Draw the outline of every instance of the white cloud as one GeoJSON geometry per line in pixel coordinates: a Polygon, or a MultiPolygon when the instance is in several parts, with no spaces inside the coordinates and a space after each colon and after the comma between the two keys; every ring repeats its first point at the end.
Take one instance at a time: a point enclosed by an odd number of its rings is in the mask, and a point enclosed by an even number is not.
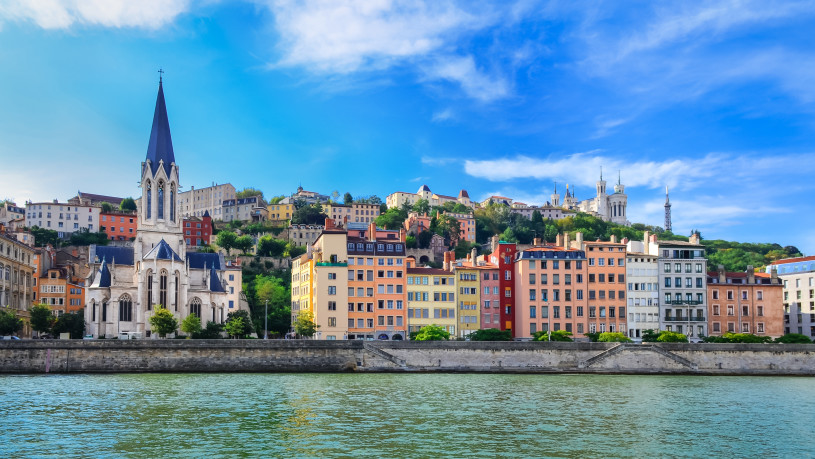
{"type": "Polygon", "coordinates": [[[0,6],[0,21],[32,21],[42,28],[49,29],[66,29],[76,24],[119,28],[132,27],[151,29],[156,29],[170,23],[179,15],[187,11],[191,0],[5,0],[0,6]]]}
{"type": "Polygon", "coordinates": [[[453,118],[454,116],[452,109],[448,108],[438,112],[435,112],[432,116],[431,120],[434,122],[440,122],[449,120],[453,118]]]}
{"type": "Polygon", "coordinates": [[[528,11],[517,4],[494,6],[468,2],[460,4],[450,0],[426,1],[391,0],[258,0],[273,12],[278,39],[279,59],[271,67],[299,67],[321,75],[353,75],[362,72],[375,72],[396,68],[420,70],[419,77],[426,82],[447,81],[460,86],[466,95],[477,100],[488,102],[509,96],[511,88],[506,79],[498,72],[479,67],[472,56],[460,53],[460,41],[473,34],[498,25],[502,26],[515,21],[519,11],[528,11]]]}

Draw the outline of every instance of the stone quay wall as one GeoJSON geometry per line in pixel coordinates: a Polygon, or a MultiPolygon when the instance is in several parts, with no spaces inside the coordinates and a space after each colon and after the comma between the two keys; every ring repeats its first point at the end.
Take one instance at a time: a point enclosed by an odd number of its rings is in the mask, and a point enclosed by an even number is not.
{"type": "Polygon", "coordinates": [[[0,374],[60,373],[189,372],[448,372],[660,374],[740,375],[815,375],[815,345],[750,344],[687,344],[649,343],[641,344],[534,342],[404,342],[241,340],[23,340],[19,341],[0,341],[0,374]]]}

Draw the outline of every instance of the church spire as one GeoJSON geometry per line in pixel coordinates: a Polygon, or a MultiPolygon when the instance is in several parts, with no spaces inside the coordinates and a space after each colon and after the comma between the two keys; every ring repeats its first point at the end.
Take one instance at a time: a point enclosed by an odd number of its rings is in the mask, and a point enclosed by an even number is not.
{"type": "Polygon", "coordinates": [[[169,124],[164,97],[162,79],[160,75],[159,86],[152,127],[146,159],[150,161],[151,165],[151,172],[154,177],[158,170],[159,164],[162,160],[166,175],[169,177],[171,170],[171,164],[175,162],[169,124]]]}

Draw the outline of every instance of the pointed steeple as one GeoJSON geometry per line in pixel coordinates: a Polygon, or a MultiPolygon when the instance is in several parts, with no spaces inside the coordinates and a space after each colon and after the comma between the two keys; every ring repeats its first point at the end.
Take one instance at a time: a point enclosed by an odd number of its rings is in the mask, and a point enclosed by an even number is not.
{"type": "Polygon", "coordinates": [[[171,166],[175,161],[168,118],[166,108],[162,82],[160,77],[159,86],[152,127],[146,159],[151,162],[151,172],[154,176],[158,170],[160,161],[163,161],[164,169],[168,177],[170,176],[171,166]]]}

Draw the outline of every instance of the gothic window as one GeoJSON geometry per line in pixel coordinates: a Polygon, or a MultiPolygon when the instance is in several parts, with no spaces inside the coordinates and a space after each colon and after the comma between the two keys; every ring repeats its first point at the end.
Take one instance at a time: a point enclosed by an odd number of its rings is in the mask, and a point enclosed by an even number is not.
{"type": "Polygon", "coordinates": [[[194,297],[191,302],[190,305],[190,314],[194,314],[200,318],[201,316],[201,301],[198,297],[194,297]]]}
{"type": "Polygon", "coordinates": [[[151,310],[153,303],[153,276],[151,271],[148,271],[147,278],[147,310],[151,310]]]}
{"type": "Polygon", "coordinates": [[[157,201],[158,199],[157,206],[158,204],[157,217],[159,219],[164,219],[164,183],[160,181],[158,184],[157,195],[157,201]]]}
{"type": "Polygon", "coordinates": [[[152,196],[151,189],[152,191],[152,186],[150,181],[148,181],[146,187],[146,193],[145,191],[146,199],[146,218],[151,218],[152,204],[152,196]]]}
{"type": "Polygon", "coordinates": [[[126,294],[119,298],[119,320],[121,321],[128,322],[132,321],[132,301],[129,295],[126,294]]]}
{"type": "Polygon", "coordinates": [[[107,320],[107,302],[103,302],[101,306],[101,320],[102,322],[106,322],[107,320]]]}
{"type": "Polygon", "coordinates": [[[166,271],[162,270],[160,274],[159,293],[159,303],[166,308],[168,304],[167,301],[167,287],[168,277],[166,271]]]}

